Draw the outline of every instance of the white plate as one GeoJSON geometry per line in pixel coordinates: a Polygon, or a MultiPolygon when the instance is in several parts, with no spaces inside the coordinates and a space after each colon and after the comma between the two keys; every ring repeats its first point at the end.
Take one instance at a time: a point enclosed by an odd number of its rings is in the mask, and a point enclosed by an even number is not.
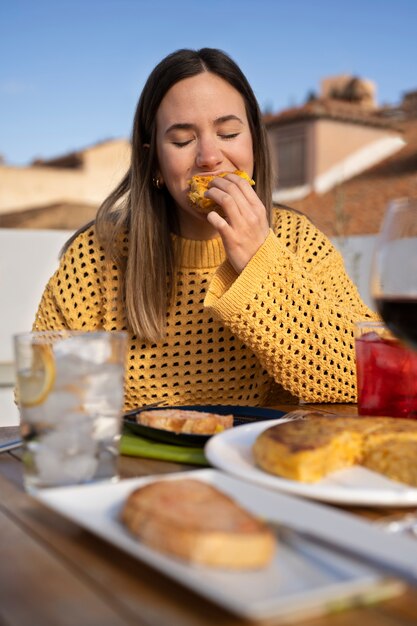
{"type": "Polygon", "coordinates": [[[207,469],[173,474],[168,477],[157,476],[124,480],[117,483],[46,489],[38,492],[37,497],[41,502],[133,556],[143,561],[207,598],[238,614],[251,618],[309,616],[329,611],[341,601],[345,606],[398,593],[402,587],[384,579],[372,567],[330,551],[300,537],[288,542],[280,542],[273,561],[267,568],[254,572],[235,573],[188,564],[147,547],[129,533],[119,520],[119,512],[129,493],[135,488],[154,480],[194,477],[213,484],[236,499],[249,510],[269,520],[278,519],[277,512],[283,512],[286,519],[300,517],[311,519],[311,524],[333,525],[341,520],[343,531],[359,534],[368,539],[369,528],[385,541],[385,534],[350,515],[243,482],[216,470],[207,469]]]}
{"type": "Polygon", "coordinates": [[[214,436],[209,440],[204,449],[205,454],[211,465],[243,479],[259,484],[263,486],[305,497],[326,502],[350,505],[407,507],[417,505],[417,489],[391,480],[381,475],[363,467],[357,466],[335,472],[317,483],[309,484],[282,478],[267,473],[256,466],[252,452],[252,447],[258,435],[264,430],[277,424],[282,424],[288,420],[284,418],[276,420],[259,422],[236,427],[214,436]]]}

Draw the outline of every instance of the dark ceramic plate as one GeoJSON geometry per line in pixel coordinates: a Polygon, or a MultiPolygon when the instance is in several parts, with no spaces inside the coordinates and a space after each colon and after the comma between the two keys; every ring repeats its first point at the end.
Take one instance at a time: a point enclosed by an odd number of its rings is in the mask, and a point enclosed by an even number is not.
{"type": "Polygon", "coordinates": [[[255,407],[223,405],[191,405],[189,406],[176,406],[174,407],[164,406],[149,408],[144,407],[128,412],[124,417],[124,425],[135,434],[165,443],[184,446],[203,446],[212,435],[203,435],[176,433],[139,424],[136,420],[136,416],[143,411],[174,408],[185,410],[201,411],[211,413],[215,413],[223,415],[234,414],[234,426],[237,426],[258,421],[281,418],[285,412],[273,409],[255,407]]]}

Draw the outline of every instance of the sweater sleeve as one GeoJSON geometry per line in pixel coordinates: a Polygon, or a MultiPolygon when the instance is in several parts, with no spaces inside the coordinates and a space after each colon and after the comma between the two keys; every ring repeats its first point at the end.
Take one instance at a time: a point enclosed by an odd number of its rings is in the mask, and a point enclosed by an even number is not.
{"type": "Polygon", "coordinates": [[[361,300],[356,287],[346,273],[342,257],[327,238],[303,216],[284,210],[277,223],[275,233],[271,230],[266,240],[239,276],[227,261],[220,266],[214,276],[205,299],[205,306],[254,351],[261,363],[279,385],[306,402],[356,402],[356,373],[353,330],[355,320],[377,317],[361,300]]]}
{"type": "Polygon", "coordinates": [[[62,257],[58,269],[50,279],[44,290],[36,315],[33,327],[34,331],[65,329],[90,331],[103,327],[104,319],[102,288],[103,273],[100,266],[103,259],[101,251],[95,239],[94,232],[91,228],[77,237],[68,248],[62,257]]]}

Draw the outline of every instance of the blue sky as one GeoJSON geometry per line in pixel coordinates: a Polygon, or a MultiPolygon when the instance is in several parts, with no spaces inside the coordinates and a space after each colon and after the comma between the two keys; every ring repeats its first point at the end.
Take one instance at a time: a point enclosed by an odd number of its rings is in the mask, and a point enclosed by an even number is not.
{"type": "Polygon", "coordinates": [[[263,109],[281,110],[289,106],[302,104],[309,90],[318,90],[321,77],[342,73],[358,75],[376,81],[378,102],[394,104],[400,101],[403,93],[417,88],[417,0],[351,0],[344,3],[330,0],[4,0],[0,8],[0,151],[8,165],[24,165],[37,157],[48,158],[85,147],[105,139],[130,136],[132,120],[138,96],[151,69],[165,55],[181,47],[218,47],[229,53],[238,63],[249,79],[263,109]]]}

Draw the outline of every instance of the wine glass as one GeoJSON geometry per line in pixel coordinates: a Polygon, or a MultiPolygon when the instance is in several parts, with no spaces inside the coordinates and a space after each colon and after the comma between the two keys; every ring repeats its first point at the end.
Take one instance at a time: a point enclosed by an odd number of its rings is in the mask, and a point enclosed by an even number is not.
{"type": "Polygon", "coordinates": [[[390,203],[385,214],[375,248],[371,273],[371,293],[378,312],[391,332],[398,338],[413,349],[417,351],[417,199],[404,198],[396,200],[390,203]]]}
{"type": "MultiPolygon", "coordinates": [[[[410,372],[414,371],[412,364],[417,352],[417,199],[403,198],[390,203],[385,214],[375,248],[371,272],[371,293],[378,311],[391,333],[413,350],[403,361],[400,373],[393,373],[394,386],[398,386],[399,379],[408,367],[410,372]]],[[[378,524],[389,532],[417,534],[417,511],[406,515],[394,514],[378,524]]],[[[403,392],[408,398],[410,413],[407,417],[416,417],[415,406],[416,398],[415,376],[403,392]]],[[[385,361],[390,357],[387,352],[385,361]]]]}

